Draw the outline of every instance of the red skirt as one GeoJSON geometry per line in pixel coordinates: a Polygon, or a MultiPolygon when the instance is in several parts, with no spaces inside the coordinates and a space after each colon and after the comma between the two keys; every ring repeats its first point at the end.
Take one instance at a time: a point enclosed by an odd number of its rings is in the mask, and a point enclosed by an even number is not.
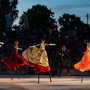
{"type": "Polygon", "coordinates": [[[26,60],[28,66],[31,67],[35,67],[35,64],[32,63],[26,60]]]}
{"type": "Polygon", "coordinates": [[[38,72],[39,73],[43,73],[50,72],[51,68],[50,70],[50,66],[46,66],[46,67],[38,65],[35,65],[34,70],[38,72]]]}
{"type": "Polygon", "coordinates": [[[27,65],[27,63],[24,58],[24,57],[19,55],[18,52],[19,51],[13,51],[11,55],[11,56],[5,58],[1,60],[10,70],[15,70],[19,68],[19,66],[27,65]]]}

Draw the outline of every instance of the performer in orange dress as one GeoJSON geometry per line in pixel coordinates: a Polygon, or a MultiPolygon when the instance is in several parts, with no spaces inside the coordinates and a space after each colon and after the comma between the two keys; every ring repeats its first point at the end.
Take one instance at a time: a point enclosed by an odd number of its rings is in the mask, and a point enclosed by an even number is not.
{"type": "Polygon", "coordinates": [[[85,52],[83,57],[80,62],[76,63],[74,66],[75,69],[78,70],[82,71],[83,72],[89,70],[90,70],[90,42],[87,43],[87,48],[86,52],[85,52]]]}
{"type": "Polygon", "coordinates": [[[49,65],[47,53],[45,49],[45,45],[46,46],[50,45],[48,46],[52,45],[57,45],[55,44],[47,44],[46,45],[45,40],[42,39],[40,44],[35,45],[27,49],[22,53],[24,58],[29,62],[30,62],[30,65],[28,66],[32,66],[32,63],[34,68],[38,73],[40,73],[49,72],[50,70],[50,66],[49,65]],[[40,46],[40,48],[35,47],[37,46],[40,46]]]}
{"type": "Polygon", "coordinates": [[[1,60],[10,70],[15,70],[19,68],[19,66],[22,66],[27,64],[24,58],[18,54],[18,50],[23,50],[20,48],[18,48],[19,43],[20,42],[16,41],[14,43],[14,50],[12,52],[11,56],[5,58],[1,60]]]}

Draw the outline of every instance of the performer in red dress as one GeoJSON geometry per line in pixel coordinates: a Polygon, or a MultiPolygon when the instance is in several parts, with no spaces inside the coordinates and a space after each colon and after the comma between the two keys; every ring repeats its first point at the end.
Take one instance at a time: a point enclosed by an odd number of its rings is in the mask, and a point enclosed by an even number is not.
{"type": "Polygon", "coordinates": [[[10,70],[15,70],[19,68],[19,66],[23,66],[23,65],[27,64],[24,58],[18,54],[18,50],[22,50],[22,49],[18,47],[19,43],[20,42],[16,41],[14,43],[14,50],[13,50],[11,55],[10,56],[5,58],[1,60],[10,70]]]}

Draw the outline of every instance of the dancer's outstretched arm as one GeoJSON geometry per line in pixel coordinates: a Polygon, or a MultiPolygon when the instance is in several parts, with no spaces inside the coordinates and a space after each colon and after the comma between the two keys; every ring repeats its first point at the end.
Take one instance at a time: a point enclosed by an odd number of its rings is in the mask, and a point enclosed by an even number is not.
{"type": "Polygon", "coordinates": [[[23,49],[16,46],[14,46],[14,49],[18,50],[22,50],[23,49]]]}
{"type": "Polygon", "coordinates": [[[31,48],[32,47],[40,46],[40,44],[35,45],[29,47],[31,48]]]}
{"type": "Polygon", "coordinates": [[[22,50],[22,48],[17,48],[18,50],[22,50]]]}
{"type": "Polygon", "coordinates": [[[2,43],[1,41],[0,44],[4,45],[3,41],[2,43]]]}
{"type": "Polygon", "coordinates": [[[44,44],[47,46],[56,46],[56,44],[44,44]]]}

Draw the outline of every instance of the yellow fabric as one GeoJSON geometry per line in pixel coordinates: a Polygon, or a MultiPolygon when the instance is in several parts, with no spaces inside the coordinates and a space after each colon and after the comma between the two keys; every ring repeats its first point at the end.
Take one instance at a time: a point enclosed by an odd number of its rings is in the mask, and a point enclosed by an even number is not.
{"type": "Polygon", "coordinates": [[[26,49],[22,54],[25,59],[30,62],[34,64],[41,65],[41,66],[45,66],[45,67],[49,65],[48,60],[47,53],[45,49],[45,44],[41,44],[40,47],[40,48],[35,47],[29,48],[26,49]]]}
{"type": "Polygon", "coordinates": [[[40,45],[40,50],[45,50],[45,45],[46,44],[42,43],[40,45]]]}

